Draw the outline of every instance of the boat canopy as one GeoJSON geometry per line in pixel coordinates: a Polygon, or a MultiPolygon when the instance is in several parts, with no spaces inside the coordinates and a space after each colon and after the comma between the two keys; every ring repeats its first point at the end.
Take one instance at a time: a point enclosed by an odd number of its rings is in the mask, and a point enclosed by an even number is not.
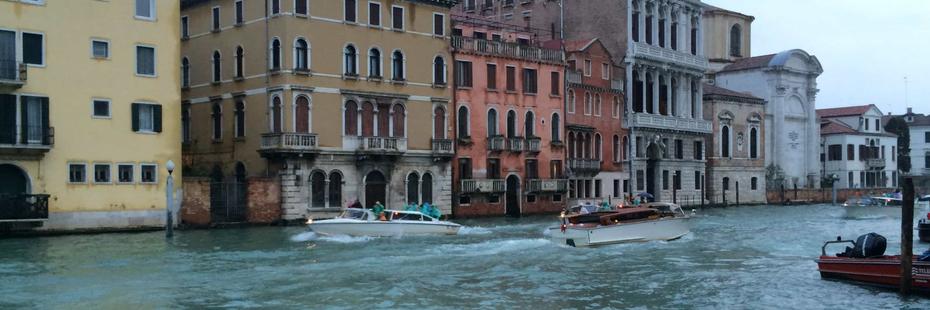
{"type": "Polygon", "coordinates": [[[582,214],[573,216],[568,218],[569,222],[573,224],[596,223],[603,225],[609,225],[624,221],[637,220],[647,218],[653,215],[657,215],[658,211],[651,208],[646,208],[639,207],[635,208],[625,208],[613,211],[603,212],[596,212],[588,214],[582,214]]]}

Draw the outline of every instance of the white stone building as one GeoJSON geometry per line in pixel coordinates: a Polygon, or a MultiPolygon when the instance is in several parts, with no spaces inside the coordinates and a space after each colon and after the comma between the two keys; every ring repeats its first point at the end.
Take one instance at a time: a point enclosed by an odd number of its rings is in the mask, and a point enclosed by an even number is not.
{"type": "Polygon", "coordinates": [[[828,177],[834,176],[838,177],[837,188],[882,188],[897,187],[897,136],[885,131],[882,126],[882,113],[876,106],[872,105],[856,106],[816,110],[821,122],[821,136],[822,140],[821,163],[823,167],[823,176],[828,177]]]}
{"type": "Polygon", "coordinates": [[[798,48],[779,53],[740,59],[718,71],[715,77],[715,85],[721,87],[741,92],[747,92],[768,102],[765,115],[765,160],[766,166],[773,164],[782,169],[785,177],[783,185],[787,188],[810,188],[819,187],[821,167],[817,157],[820,150],[820,129],[815,113],[815,101],[818,90],[816,80],[823,71],[821,64],[816,57],[798,48]]]}

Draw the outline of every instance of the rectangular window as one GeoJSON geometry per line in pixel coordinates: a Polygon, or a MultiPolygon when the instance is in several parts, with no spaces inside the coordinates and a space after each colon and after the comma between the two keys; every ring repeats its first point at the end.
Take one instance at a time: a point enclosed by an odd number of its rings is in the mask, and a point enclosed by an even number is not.
{"type": "Polygon", "coordinates": [[[523,92],[527,94],[537,94],[537,71],[534,69],[523,68],[523,92]]]}
{"type": "Polygon", "coordinates": [[[92,101],[93,107],[93,117],[100,118],[111,118],[110,105],[110,101],[105,99],[95,99],[92,101]]]}
{"type": "Polygon", "coordinates": [[[500,163],[500,159],[494,158],[489,158],[487,161],[487,178],[490,179],[500,179],[500,174],[501,168],[500,163]]]}
{"type": "Polygon", "coordinates": [[[693,145],[694,150],[693,157],[696,160],[702,160],[703,158],[703,143],[700,141],[694,141],[694,147],[693,145]]]}
{"type": "Polygon", "coordinates": [[[926,169],[930,168],[930,153],[926,153],[925,156],[925,163],[924,168],[926,169]]]}
{"type": "MultiPolygon", "coordinates": [[[[665,152],[661,152],[663,153],[662,156],[665,159],[669,159],[671,156],[670,152],[666,151],[665,152]]],[[[668,138],[662,138],[662,145],[669,146],[670,146],[668,138]]]]}
{"type": "Polygon", "coordinates": [[[527,195],[526,197],[526,201],[529,203],[535,203],[537,199],[536,200],[536,195],[527,195]]]}
{"type": "Polygon", "coordinates": [[[392,28],[396,30],[404,30],[404,8],[397,6],[392,6],[392,28]]]}
{"type": "Polygon", "coordinates": [[[592,61],[588,59],[585,59],[584,62],[583,74],[586,76],[591,76],[592,74],[592,61]]]}
{"type": "Polygon", "coordinates": [[[663,170],[662,173],[662,186],[663,190],[668,190],[669,188],[669,171],[667,170],[663,170]]]}
{"type": "Polygon", "coordinates": [[[270,14],[272,15],[276,15],[281,13],[281,11],[280,0],[270,0],[270,14]]]}
{"type": "Polygon", "coordinates": [[[614,179],[613,182],[613,189],[612,194],[613,192],[613,197],[621,197],[620,182],[620,180],[618,179],[614,179]]]}
{"type": "Polygon", "coordinates": [[[925,133],[925,143],[930,143],[930,131],[926,132],[925,133]]]}
{"type": "Polygon", "coordinates": [[[853,144],[847,144],[847,151],[846,149],[847,155],[847,160],[850,161],[854,161],[855,159],[855,148],[853,144]]]}
{"type": "Polygon", "coordinates": [[[461,179],[471,179],[473,178],[472,173],[472,163],[471,158],[460,158],[459,161],[459,172],[461,176],[461,179]]]}
{"type": "Polygon", "coordinates": [[[757,190],[758,188],[758,179],[756,177],[752,177],[754,178],[751,178],[751,190],[757,190]]]}
{"type": "Polygon", "coordinates": [[[610,78],[610,67],[608,63],[602,63],[602,79],[607,80],[611,79],[610,78]]]}
{"type": "Polygon", "coordinates": [[[109,52],[109,42],[102,40],[92,40],[92,57],[102,59],[106,59],[110,57],[109,52]]]}
{"type": "Polygon", "coordinates": [[[681,173],[682,173],[679,169],[677,172],[676,170],[673,176],[673,186],[675,190],[680,190],[682,189],[681,180],[681,173]]]}
{"type": "Polygon", "coordinates": [[[439,36],[444,36],[445,34],[445,15],[437,13],[433,13],[433,34],[439,36]]]}
{"type": "Polygon", "coordinates": [[[236,25],[240,25],[244,23],[244,16],[243,1],[240,0],[235,2],[235,23],[236,25]]]}
{"type": "Polygon", "coordinates": [[[506,69],[506,90],[509,91],[515,91],[515,70],[516,68],[511,66],[507,66],[506,69]]]}
{"type": "Polygon", "coordinates": [[[561,202],[562,200],[562,195],[560,194],[553,194],[552,197],[552,202],[561,202]]]}
{"type": "Polygon", "coordinates": [[[135,132],[162,132],[162,109],[161,105],[137,103],[132,103],[132,130],[135,132]]]}
{"type": "Polygon", "coordinates": [[[86,183],[86,164],[69,164],[69,183],[86,183]]]}
{"type": "Polygon", "coordinates": [[[696,190],[700,190],[702,185],[702,179],[701,172],[699,171],[695,171],[694,176],[694,189],[696,190]]]}
{"type": "Polygon", "coordinates": [[[602,182],[600,179],[596,179],[595,181],[594,179],[594,197],[602,197],[602,182]]]}
{"type": "Polygon", "coordinates": [[[838,161],[842,160],[842,145],[836,144],[834,145],[829,145],[828,148],[828,152],[827,156],[829,161],[838,161]]]}
{"type": "Polygon", "coordinates": [[[381,26],[381,7],[380,3],[373,2],[369,2],[369,24],[372,26],[381,26]]]}
{"type": "Polygon", "coordinates": [[[644,176],[644,171],[642,170],[637,170],[636,173],[636,186],[637,190],[641,191],[644,190],[645,181],[644,176]]]}
{"type": "Polygon", "coordinates": [[[41,66],[45,65],[44,60],[44,34],[22,32],[22,52],[23,62],[27,64],[37,65],[41,66]]]}
{"type": "Polygon", "coordinates": [[[154,20],[156,15],[155,14],[155,0],[135,0],[135,17],[145,19],[154,20]]]}
{"type": "Polygon", "coordinates": [[[560,93],[561,84],[560,81],[560,76],[559,72],[551,72],[551,77],[550,75],[551,83],[551,90],[550,94],[554,96],[558,96],[560,93]]]}
{"type": "Polygon", "coordinates": [[[181,19],[181,26],[180,24],[181,31],[181,35],[182,39],[190,38],[189,37],[189,17],[187,16],[182,16],[181,19]]]}
{"type": "Polygon", "coordinates": [[[675,142],[675,158],[678,159],[683,159],[683,141],[680,139],[676,139],[675,142]]]}
{"type": "Polygon", "coordinates": [[[356,22],[356,1],[354,0],[344,0],[344,20],[348,22],[356,22]]]}
{"type": "Polygon", "coordinates": [[[155,65],[155,48],[147,46],[136,46],[136,74],[144,76],[156,76],[155,65]]]}
{"type": "MultiPolygon", "coordinates": [[[[49,140],[48,126],[49,122],[48,114],[49,108],[49,100],[47,97],[25,96],[21,96],[20,120],[22,141],[29,144],[48,144],[49,140]]],[[[15,119],[15,113],[5,115],[15,119]]],[[[10,128],[9,132],[15,132],[15,129],[10,128]]],[[[10,108],[14,108],[11,104],[6,106],[10,108]]],[[[12,120],[7,123],[13,124],[12,120]]],[[[4,135],[0,132],[0,136],[4,135]]]]}
{"type": "Polygon", "coordinates": [[[220,7],[213,7],[212,10],[212,26],[211,30],[215,32],[220,30],[220,7]]]}
{"type": "Polygon", "coordinates": [[[472,74],[472,63],[465,61],[456,61],[455,66],[455,80],[456,86],[463,87],[473,87],[472,74]]]}
{"type": "Polygon", "coordinates": [[[497,86],[496,75],[496,68],[497,68],[496,64],[487,64],[486,75],[487,73],[487,89],[491,90],[495,90],[497,89],[496,84],[497,86]]]}
{"type": "Polygon", "coordinates": [[[118,183],[132,183],[134,180],[134,166],[131,164],[118,164],[118,183]]]}
{"type": "Polygon", "coordinates": [[[111,166],[108,164],[94,164],[94,183],[110,183],[111,176],[110,169],[111,166]]]}
{"type": "Polygon", "coordinates": [[[295,14],[302,15],[307,15],[308,13],[308,5],[307,0],[295,0],[295,14]]]}
{"type": "Polygon", "coordinates": [[[489,195],[488,198],[488,203],[497,204],[495,203],[500,203],[500,196],[498,195],[489,195]]]}
{"type": "Polygon", "coordinates": [[[141,183],[157,183],[157,165],[151,164],[140,164],[141,178],[141,183]]]}
{"type": "Polygon", "coordinates": [[[538,161],[535,159],[527,159],[525,164],[526,176],[527,179],[539,179],[538,165],[538,161]]]}
{"type": "Polygon", "coordinates": [[[550,163],[550,177],[553,179],[562,179],[563,177],[562,160],[551,160],[550,163]]]}

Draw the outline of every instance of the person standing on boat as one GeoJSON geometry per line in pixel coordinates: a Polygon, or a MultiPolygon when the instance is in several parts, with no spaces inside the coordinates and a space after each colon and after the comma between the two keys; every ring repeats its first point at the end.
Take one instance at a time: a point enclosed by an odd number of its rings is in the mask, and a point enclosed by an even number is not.
{"type": "Polygon", "coordinates": [[[429,215],[434,218],[438,219],[442,216],[441,212],[438,207],[432,206],[431,205],[430,213],[429,215]]]}
{"type": "Polygon", "coordinates": [[[410,203],[405,207],[405,211],[414,211],[412,212],[418,211],[418,206],[414,203],[410,203]]]}
{"type": "Polygon", "coordinates": [[[373,207],[372,211],[379,220],[385,220],[384,212],[385,208],[381,203],[380,201],[377,201],[373,207]]]}
{"type": "Polygon", "coordinates": [[[432,206],[427,202],[422,205],[420,212],[425,215],[431,216],[432,210],[432,206]]]}
{"type": "Polygon", "coordinates": [[[606,201],[607,200],[603,201],[600,207],[599,211],[610,211],[611,209],[611,208],[608,202],[606,201]]]}

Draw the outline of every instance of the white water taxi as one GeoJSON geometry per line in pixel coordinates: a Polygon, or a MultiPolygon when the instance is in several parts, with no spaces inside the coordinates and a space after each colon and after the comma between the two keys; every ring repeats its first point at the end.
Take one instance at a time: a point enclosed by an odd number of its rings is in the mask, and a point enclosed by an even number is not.
{"type": "Polygon", "coordinates": [[[680,238],[690,232],[689,220],[691,216],[687,214],[676,204],[659,202],[646,204],[640,207],[625,208],[609,211],[602,211],[561,217],[563,222],[560,226],[550,228],[548,232],[550,239],[559,244],[564,244],[577,247],[585,247],[630,242],[642,242],[658,240],[672,240],[680,238]]]}
{"type": "Polygon", "coordinates": [[[442,234],[451,235],[457,234],[461,226],[455,223],[440,220],[416,211],[384,210],[384,221],[368,209],[348,208],[338,218],[325,220],[308,220],[308,226],[311,231],[321,234],[328,235],[373,236],[433,235],[438,235],[442,234]]]}

